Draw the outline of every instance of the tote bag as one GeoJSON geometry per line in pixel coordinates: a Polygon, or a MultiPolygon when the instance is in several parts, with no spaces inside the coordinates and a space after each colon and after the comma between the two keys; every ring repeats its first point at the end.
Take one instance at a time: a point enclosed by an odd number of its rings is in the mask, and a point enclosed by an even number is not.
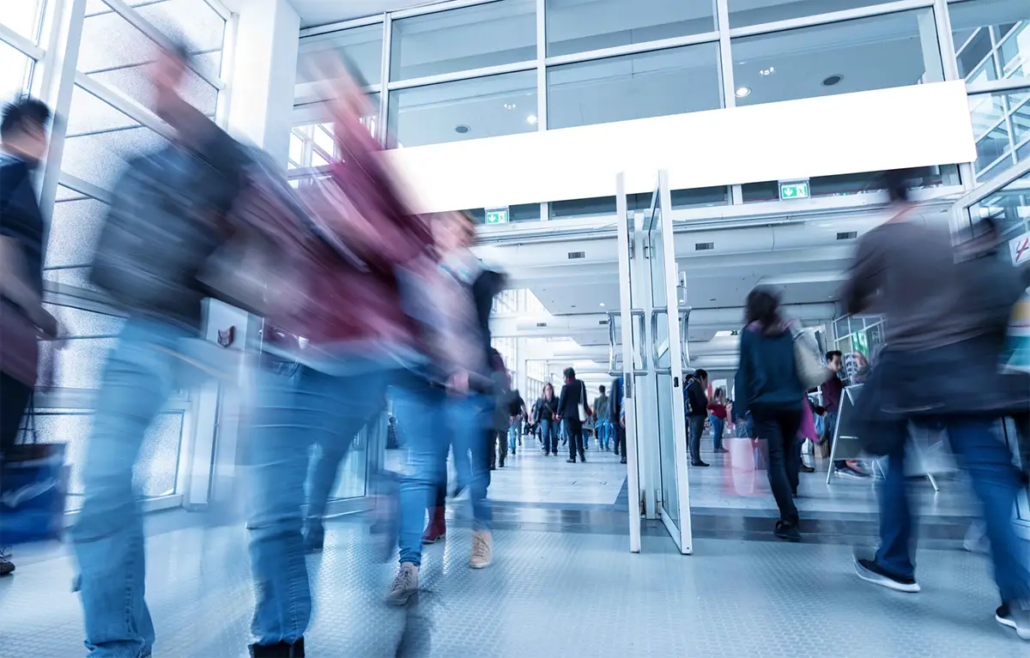
{"type": "Polygon", "coordinates": [[[581,423],[586,423],[589,417],[586,405],[586,400],[587,392],[585,384],[581,380],[581,399],[577,406],[579,419],[581,423]]]}
{"type": "Polygon", "coordinates": [[[830,379],[834,373],[821,361],[815,339],[811,332],[807,332],[795,325],[790,325],[794,343],[795,365],[796,373],[804,388],[808,390],[819,386],[830,379]]]}
{"type": "Polygon", "coordinates": [[[34,411],[31,407],[26,417],[26,427],[33,443],[14,444],[0,459],[0,545],[15,545],[33,542],[60,540],[63,534],[65,509],[70,469],[65,464],[66,445],[62,443],[39,443],[36,431],[34,411]]]}

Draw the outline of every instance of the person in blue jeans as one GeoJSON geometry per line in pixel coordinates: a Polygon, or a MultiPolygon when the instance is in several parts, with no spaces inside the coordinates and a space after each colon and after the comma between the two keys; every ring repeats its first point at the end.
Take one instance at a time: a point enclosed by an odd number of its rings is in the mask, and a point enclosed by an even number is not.
{"type": "Polygon", "coordinates": [[[558,406],[558,400],[555,395],[553,385],[548,382],[544,386],[541,396],[534,405],[533,420],[540,424],[542,443],[542,450],[545,455],[558,456],[558,423],[556,419],[558,406]]]}
{"type": "Polygon", "coordinates": [[[998,365],[1011,310],[1027,288],[1030,270],[1017,271],[989,217],[971,228],[971,239],[957,241],[946,222],[929,222],[909,199],[909,176],[903,172],[887,172],[883,186],[893,203],[894,217],[861,237],[842,293],[847,312],[860,315],[874,307],[885,316],[886,342],[855,404],[853,415],[862,425],[867,449],[888,456],[888,467],[880,497],[880,546],[873,558],[856,556],[855,569],[861,579],[896,591],[914,593],[921,591],[915,576],[915,525],[907,491],[906,471],[908,426],[913,421],[944,426],[958,463],[968,472],[973,492],[981,503],[1001,604],[994,613],[997,623],[1015,630],[1019,638],[1030,641],[1030,569],[1026,544],[1016,536],[1012,518],[1021,484],[1009,450],[994,432],[996,424],[1013,409],[1028,409],[1030,389],[1024,377],[1000,372],[998,365]]]}
{"type": "Polygon", "coordinates": [[[511,401],[509,407],[509,417],[508,440],[509,455],[510,453],[513,457],[516,453],[517,446],[521,445],[521,432],[523,419],[528,416],[524,400],[517,389],[511,392],[511,401]]]}

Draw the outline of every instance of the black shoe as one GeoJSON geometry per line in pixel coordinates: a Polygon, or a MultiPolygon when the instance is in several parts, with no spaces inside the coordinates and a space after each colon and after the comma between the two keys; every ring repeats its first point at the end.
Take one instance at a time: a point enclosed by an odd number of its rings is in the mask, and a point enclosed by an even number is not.
{"type": "Polygon", "coordinates": [[[306,528],[304,533],[305,549],[307,553],[316,553],[323,550],[324,546],[324,529],[320,523],[317,526],[313,525],[306,528]]]}
{"type": "Polygon", "coordinates": [[[624,457],[622,457],[620,461],[621,464],[627,464],[627,459],[624,457]]]}
{"type": "Polygon", "coordinates": [[[0,547],[0,577],[8,575],[15,571],[15,565],[10,560],[8,551],[0,547]]]}
{"type": "Polygon", "coordinates": [[[568,463],[576,464],[576,459],[574,458],[570,458],[565,461],[568,463]]]}
{"type": "Polygon", "coordinates": [[[796,523],[787,522],[780,520],[782,521],[777,521],[774,533],[777,538],[791,542],[801,542],[801,535],[796,523]]]}
{"type": "Polygon", "coordinates": [[[716,450],[713,451],[718,454],[728,454],[729,450],[722,447],[714,449],[716,450]]]}
{"type": "Polygon", "coordinates": [[[709,467],[710,465],[700,460],[695,460],[697,461],[692,461],[691,465],[695,467],[709,467]]]}
{"type": "Polygon", "coordinates": [[[496,470],[496,466],[495,464],[491,464],[489,467],[489,470],[492,471],[496,470]]]}
{"type": "Polygon", "coordinates": [[[1030,640],[1030,611],[1019,605],[1006,603],[999,607],[996,612],[996,621],[1005,626],[1016,630],[1018,636],[1024,640],[1030,640]]]}
{"type": "Polygon", "coordinates": [[[810,473],[814,473],[816,469],[812,467],[804,464],[801,464],[799,468],[801,472],[810,473]]]}
{"type": "Polygon", "coordinates": [[[585,454],[582,453],[581,452],[579,457],[581,462],[586,462],[585,454]]]}
{"type": "Polygon", "coordinates": [[[920,592],[920,587],[914,579],[908,578],[899,578],[886,572],[873,560],[855,558],[856,573],[861,579],[899,592],[910,593],[916,593],[920,592]]]}
{"type": "Polygon", "coordinates": [[[264,645],[254,644],[249,647],[251,658],[305,658],[304,639],[302,638],[292,645],[285,642],[280,642],[273,645],[264,645]]]}

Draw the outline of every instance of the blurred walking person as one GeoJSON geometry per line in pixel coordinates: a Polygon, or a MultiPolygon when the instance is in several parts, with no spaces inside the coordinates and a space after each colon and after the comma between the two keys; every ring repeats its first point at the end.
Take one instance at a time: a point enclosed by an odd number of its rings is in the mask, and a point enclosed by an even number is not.
{"type": "Polygon", "coordinates": [[[528,416],[525,402],[517,388],[511,392],[511,398],[509,406],[508,445],[508,451],[512,456],[516,455],[516,450],[517,446],[521,446],[521,439],[523,420],[528,416]]]}
{"type": "Polygon", "coordinates": [[[844,289],[844,299],[848,313],[866,313],[873,303],[886,317],[886,343],[856,403],[855,418],[861,425],[867,450],[890,458],[880,497],[880,546],[872,559],[856,558],[856,570],[862,579],[901,592],[916,593],[914,514],[907,493],[906,470],[908,428],[911,421],[939,423],[947,430],[954,456],[970,477],[972,488],[982,506],[1001,604],[995,615],[999,624],[1016,629],[1019,637],[1030,641],[1030,577],[1025,543],[1016,536],[1012,516],[1021,482],[1009,451],[993,432],[996,421],[1014,408],[1025,410],[1030,402],[1024,378],[999,373],[998,365],[1009,314],[1028,284],[1010,263],[994,257],[979,257],[964,247],[956,251],[946,220],[921,216],[919,207],[910,202],[904,173],[890,171],[885,181],[896,216],[862,237],[844,289]]]}
{"type": "Polygon", "coordinates": [[[563,371],[565,381],[560,396],[558,406],[558,420],[565,423],[565,427],[568,435],[569,455],[568,463],[576,463],[577,451],[581,462],[585,462],[583,424],[592,412],[587,405],[587,393],[585,384],[576,378],[575,370],[570,367],[563,371]]]}
{"type": "Polygon", "coordinates": [[[609,398],[608,415],[608,421],[614,433],[614,453],[620,456],[620,463],[626,464],[627,460],[624,397],[624,378],[621,376],[613,379],[611,386],[611,394],[609,398]]]}
{"type": "Polygon", "coordinates": [[[108,354],[82,469],[83,501],[71,537],[79,569],[77,586],[83,605],[87,647],[92,657],[150,656],[155,630],[145,600],[145,569],[143,519],[133,487],[133,471],[146,431],[176,389],[193,384],[181,378],[191,374],[188,341],[199,337],[202,323],[202,301],[206,293],[196,276],[224,239],[224,217],[240,192],[247,156],[242,148],[179,94],[191,60],[185,46],[161,48],[149,71],[155,112],[175,130],[178,139],[159,151],[130,159],[114,190],[114,199],[99,239],[91,279],[124,308],[128,315],[115,348],[108,354]]]}
{"type": "Polygon", "coordinates": [[[735,388],[734,412],[739,417],[749,413],[753,419],[755,435],[767,443],[769,483],[779,510],[780,518],[775,527],[774,536],[787,541],[800,542],[799,515],[792,496],[797,487],[800,462],[794,450],[802,420],[801,402],[804,398],[805,390],[795,371],[794,341],[788,324],[781,314],[779,297],[765,289],[754,289],[747,297],[745,308],[745,328],[741,331],[740,358],[735,388]]]}
{"type": "MultiPolygon", "coordinates": [[[[47,128],[52,114],[45,104],[35,99],[24,97],[4,106],[0,123],[0,394],[0,465],[4,454],[15,444],[36,384],[39,357],[38,338],[56,337],[57,321],[42,306],[45,221],[41,213],[33,185],[32,174],[46,154],[48,146],[47,128]]],[[[0,577],[16,570],[4,547],[0,547],[0,577]]]]}
{"type": "Polygon", "coordinates": [[[714,451],[716,454],[729,452],[723,446],[723,438],[726,426],[727,416],[727,408],[725,392],[721,387],[715,391],[713,400],[708,406],[713,435],[713,445],[714,451]]]}
{"type": "Polygon", "coordinates": [[[554,456],[558,456],[558,439],[557,430],[558,400],[555,396],[553,385],[549,382],[544,385],[541,396],[534,405],[532,420],[540,425],[543,448],[543,452],[545,456],[550,454],[554,456]]]}
{"type": "Polygon", "coordinates": [[[687,416],[689,448],[691,465],[697,467],[708,467],[709,465],[701,460],[700,452],[701,442],[708,416],[708,399],[707,395],[708,373],[702,369],[697,369],[684,390],[685,402],[685,412],[687,416]]]}
{"type": "Polygon", "coordinates": [[[609,439],[610,431],[607,423],[609,398],[606,394],[606,387],[602,384],[599,388],[599,395],[594,399],[592,408],[596,435],[599,449],[609,451],[609,439]]]}

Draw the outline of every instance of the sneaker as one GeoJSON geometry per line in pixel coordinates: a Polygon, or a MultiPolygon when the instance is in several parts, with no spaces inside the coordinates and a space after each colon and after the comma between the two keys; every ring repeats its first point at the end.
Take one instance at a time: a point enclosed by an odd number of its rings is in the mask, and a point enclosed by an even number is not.
{"type": "Polygon", "coordinates": [[[325,537],[324,528],[321,523],[316,521],[309,524],[304,530],[304,539],[306,552],[311,553],[316,553],[322,551],[324,547],[324,541],[325,537]]]}
{"type": "Polygon", "coordinates": [[[1006,603],[999,607],[996,612],[996,621],[1002,625],[1016,630],[1018,637],[1024,640],[1030,640],[1030,606],[1023,606],[1015,604],[1011,605],[1006,603]]]}
{"type": "Polygon", "coordinates": [[[777,521],[774,532],[775,536],[782,540],[790,542],[801,542],[801,535],[796,523],[792,523],[780,520],[782,521],[777,521]]]}
{"type": "Polygon", "coordinates": [[[489,566],[492,560],[492,534],[488,531],[478,531],[473,534],[473,539],[472,554],[469,566],[473,569],[481,569],[489,566]]]}
{"type": "Polygon", "coordinates": [[[410,563],[403,563],[391,586],[386,598],[387,603],[398,606],[402,606],[406,604],[409,598],[417,593],[419,588],[419,568],[410,563]]]}
{"type": "Polygon", "coordinates": [[[565,461],[568,463],[576,464],[576,459],[572,458],[570,458],[565,461]]]}
{"type": "Polygon", "coordinates": [[[899,592],[908,593],[918,593],[921,589],[917,582],[910,578],[899,578],[887,573],[872,559],[855,559],[856,573],[861,579],[899,592]]]}
{"type": "Polygon", "coordinates": [[[693,461],[692,460],[691,465],[695,467],[709,467],[710,465],[700,460],[696,460],[698,461],[693,461]]]}
{"type": "Polygon", "coordinates": [[[587,461],[585,457],[585,454],[581,453],[580,452],[580,457],[579,457],[581,462],[584,463],[587,461]]]}
{"type": "Polygon", "coordinates": [[[304,639],[302,638],[291,644],[282,642],[272,645],[264,645],[254,644],[249,646],[249,655],[253,658],[305,658],[304,639]]]}
{"type": "Polygon", "coordinates": [[[9,549],[4,548],[0,548],[0,577],[8,575],[15,571],[15,566],[10,559],[10,554],[9,549]]]}
{"type": "Polygon", "coordinates": [[[836,476],[851,479],[864,479],[868,477],[867,475],[856,470],[849,466],[843,466],[845,467],[836,468],[834,472],[836,476]]]}
{"type": "Polygon", "coordinates": [[[812,467],[805,464],[801,464],[799,468],[800,471],[806,473],[814,473],[816,469],[812,467]]]}

